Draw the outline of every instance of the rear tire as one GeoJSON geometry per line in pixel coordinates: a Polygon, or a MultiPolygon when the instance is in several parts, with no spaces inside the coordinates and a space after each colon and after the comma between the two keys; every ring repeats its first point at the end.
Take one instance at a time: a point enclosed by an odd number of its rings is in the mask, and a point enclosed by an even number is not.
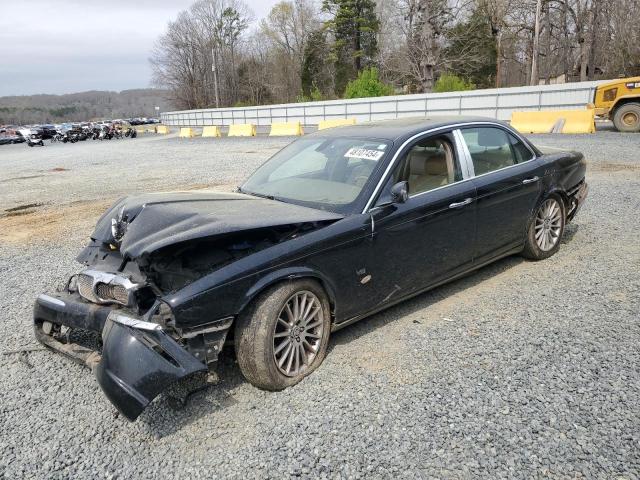
{"type": "Polygon", "coordinates": [[[256,387],[272,391],[277,391],[296,384],[316,369],[322,362],[326,355],[331,324],[330,319],[330,306],[325,292],[317,282],[309,279],[295,281],[279,284],[262,294],[239,316],[235,332],[237,360],[244,377],[256,387]]]}
{"type": "Polygon", "coordinates": [[[564,202],[558,195],[550,195],[543,200],[536,210],[530,222],[524,248],[522,254],[524,257],[535,261],[545,259],[555,254],[559,249],[566,222],[566,214],[564,202]]]}
{"type": "Polygon", "coordinates": [[[613,118],[613,122],[617,130],[621,132],[628,132],[635,133],[640,132],[640,103],[626,103],[616,109],[613,118]]]}

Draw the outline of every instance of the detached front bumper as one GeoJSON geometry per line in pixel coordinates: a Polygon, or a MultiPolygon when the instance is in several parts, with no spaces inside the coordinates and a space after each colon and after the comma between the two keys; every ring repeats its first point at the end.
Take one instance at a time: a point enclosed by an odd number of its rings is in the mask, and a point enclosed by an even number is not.
{"type": "Polygon", "coordinates": [[[157,324],[142,320],[120,310],[88,303],[74,293],[61,293],[53,295],[39,295],[34,306],[34,326],[36,338],[46,346],[88,366],[94,373],[104,393],[123,415],[131,421],[135,420],[153,399],[176,382],[197,372],[204,372],[208,370],[207,366],[182,347],[157,324]],[[102,353],[68,341],[67,329],[91,330],[102,334],[102,353]]]}

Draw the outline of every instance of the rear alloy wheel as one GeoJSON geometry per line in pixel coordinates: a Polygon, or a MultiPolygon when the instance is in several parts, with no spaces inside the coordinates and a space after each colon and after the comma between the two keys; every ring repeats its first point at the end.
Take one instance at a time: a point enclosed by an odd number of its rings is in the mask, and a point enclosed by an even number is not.
{"type": "Polygon", "coordinates": [[[562,200],[555,196],[550,196],[542,202],[531,222],[529,227],[523,255],[528,258],[535,260],[540,260],[549,257],[555,253],[559,248],[565,225],[565,208],[562,200]]]}
{"type": "Polygon", "coordinates": [[[621,132],[640,132],[640,103],[626,103],[616,109],[614,114],[613,121],[617,130],[621,132]]]}
{"type": "Polygon", "coordinates": [[[305,279],[280,284],[261,295],[241,315],[236,326],[236,350],[239,366],[245,378],[255,386],[268,390],[280,390],[297,383],[314,370],[321,364],[326,354],[330,329],[330,307],[325,293],[318,283],[312,280],[305,279]]]}

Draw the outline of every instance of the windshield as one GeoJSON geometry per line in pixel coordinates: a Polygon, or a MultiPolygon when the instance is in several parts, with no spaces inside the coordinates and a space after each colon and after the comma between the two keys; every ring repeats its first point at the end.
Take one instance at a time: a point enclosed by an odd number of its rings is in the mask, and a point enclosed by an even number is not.
{"type": "Polygon", "coordinates": [[[276,154],[256,171],[241,188],[242,192],[340,213],[349,212],[361,194],[365,185],[388,149],[388,143],[376,139],[307,137],[297,140],[276,154]]]}

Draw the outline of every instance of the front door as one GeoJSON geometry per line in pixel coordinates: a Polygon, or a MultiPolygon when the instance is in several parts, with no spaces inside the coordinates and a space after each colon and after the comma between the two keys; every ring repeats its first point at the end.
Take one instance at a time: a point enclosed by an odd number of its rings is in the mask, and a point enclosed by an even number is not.
{"type": "Polygon", "coordinates": [[[473,182],[463,177],[459,152],[452,132],[420,138],[408,145],[402,153],[370,215],[372,220],[370,274],[370,291],[378,307],[391,303],[401,297],[435,284],[471,266],[474,252],[476,221],[476,191],[473,182]],[[391,186],[400,181],[408,181],[409,199],[404,203],[388,203],[391,186]]]}

